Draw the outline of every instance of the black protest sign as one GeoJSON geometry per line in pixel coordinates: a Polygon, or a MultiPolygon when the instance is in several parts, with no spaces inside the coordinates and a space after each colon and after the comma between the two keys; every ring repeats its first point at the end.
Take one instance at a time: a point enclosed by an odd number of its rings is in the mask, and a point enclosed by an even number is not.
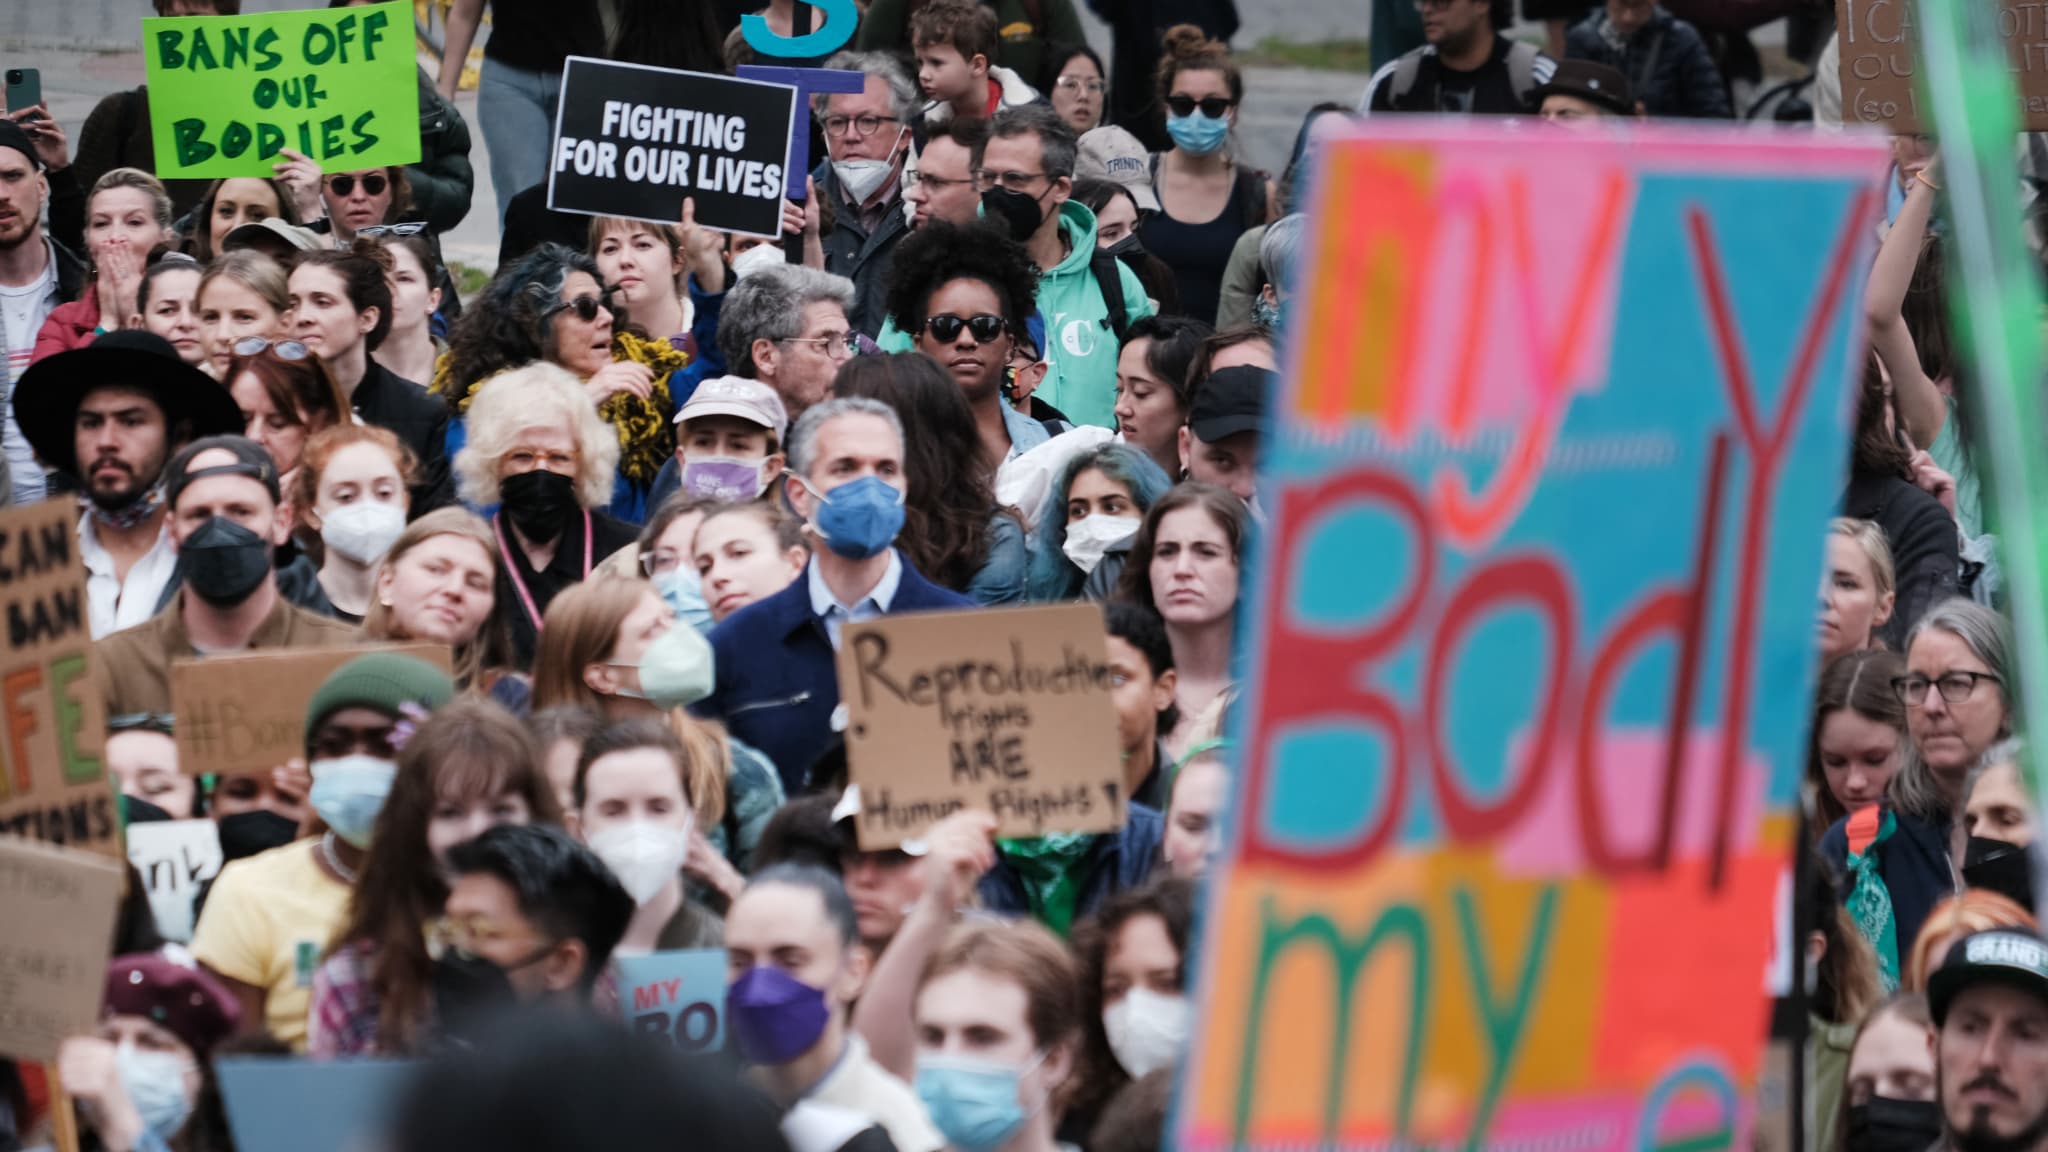
{"type": "Polygon", "coordinates": [[[786,85],[571,57],[566,62],[550,162],[548,207],[556,210],[673,223],[680,219],[684,198],[693,198],[696,224],[726,231],[771,237],[780,234],[787,153],[798,106],[798,90],[786,85]]]}

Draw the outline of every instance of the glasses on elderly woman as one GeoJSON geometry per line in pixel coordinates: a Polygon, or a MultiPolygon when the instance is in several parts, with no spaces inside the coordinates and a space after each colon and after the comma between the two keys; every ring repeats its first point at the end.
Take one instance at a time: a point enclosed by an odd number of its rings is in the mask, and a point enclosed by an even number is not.
{"type": "Polygon", "coordinates": [[[514,474],[543,470],[573,476],[577,470],[578,458],[576,452],[559,452],[542,449],[518,447],[506,453],[502,459],[509,473],[514,474]]]}
{"type": "Polygon", "coordinates": [[[609,297],[585,295],[563,300],[546,313],[550,317],[563,311],[574,311],[578,319],[585,323],[594,322],[601,311],[608,312],[610,308],[609,297]]]}

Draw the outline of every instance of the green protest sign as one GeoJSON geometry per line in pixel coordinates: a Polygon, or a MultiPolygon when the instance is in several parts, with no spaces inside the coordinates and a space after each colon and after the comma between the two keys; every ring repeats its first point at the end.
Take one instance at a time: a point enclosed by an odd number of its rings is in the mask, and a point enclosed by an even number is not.
{"type": "Polygon", "coordinates": [[[306,154],[330,172],[412,163],[419,159],[417,69],[409,5],[396,1],[369,6],[212,17],[147,18],[143,20],[146,72],[157,173],[162,178],[210,178],[271,175],[279,154],[288,147],[306,154]]]}

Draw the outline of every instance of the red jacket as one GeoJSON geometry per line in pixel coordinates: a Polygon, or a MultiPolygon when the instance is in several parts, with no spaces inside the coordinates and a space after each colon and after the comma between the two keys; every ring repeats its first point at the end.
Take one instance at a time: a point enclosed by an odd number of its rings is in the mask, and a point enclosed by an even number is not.
{"type": "Polygon", "coordinates": [[[31,357],[32,364],[51,355],[84,347],[94,339],[100,323],[100,307],[95,287],[89,283],[77,300],[58,306],[49,314],[37,335],[31,357]]]}

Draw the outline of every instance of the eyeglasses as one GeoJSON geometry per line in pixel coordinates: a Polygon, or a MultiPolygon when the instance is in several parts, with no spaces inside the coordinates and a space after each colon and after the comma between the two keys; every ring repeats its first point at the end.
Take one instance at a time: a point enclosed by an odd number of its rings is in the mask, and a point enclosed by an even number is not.
{"type": "MultiPolygon", "coordinates": [[[[417,235],[426,230],[428,226],[427,222],[415,221],[390,224],[371,225],[356,230],[356,236],[381,237],[386,236],[407,237],[417,235]]],[[[371,194],[376,194],[376,190],[372,189],[371,194]]]]}
{"type": "Polygon", "coordinates": [[[388,177],[380,172],[372,172],[359,177],[347,173],[331,176],[328,181],[328,186],[337,196],[346,197],[352,194],[359,179],[363,190],[370,196],[382,195],[389,185],[388,177]]]}
{"type": "Polygon", "coordinates": [[[234,355],[247,357],[260,355],[267,350],[272,351],[279,359],[295,362],[305,360],[311,353],[307,346],[298,341],[291,340],[273,341],[260,336],[248,336],[237,341],[231,346],[234,355]]]}
{"type": "Polygon", "coordinates": [[[640,556],[639,561],[644,573],[650,577],[658,577],[674,571],[681,567],[685,557],[671,549],[656,549],[640,556]]]}
{"type": "Polygon", "coordinates": [[[935,192],[942,192],[951,187],[976,184],[976,180],[973,176],[959,179],[938,177],[915,171],[905,173],[905,187],[928,187],[935,192]]]}
{"type": "Polygon", "coordinates": [[[177,265],[197,267],[201,264],[197,259],[186,253],[175,251],[165,251],[150,261],[150,266],[165,265],[177,265]]]}
{"type": "Polygon", "coordinates": [[[1924,706],[1929,686],[1933,684],[1938,690],[1943,700],[1949,703],[1960,703],[1970,698],[1980,680],[2002,684],[2002,679],[1995,674],[1964,671],[1951,671],[1933,679],[1917,674],[1894,678],[1889,682],[1896,697],[1907,706],[1924,706]]]}
{"type": "Polygon", "coordinates": [[[1099,95],[1105,91],[1105,85],[1102,80],[1063,75],[1056,79],[1055,87],[1072,92],[1084,92],[1090,94],[1099,95]]]}
{"type": "Polygon", "coordinates": [[[886,124],[897,123],[892,119],[870,114],[864,114],[859,116],[831,115],[822,118],[823,131],[830,138],[845,138],[850,128],[855,138],[866,138],[872,136],[886,124]]]}
{"type": "Polygon", "coordinates": [[[578,455],[574,452],[560,452],[523,448],[516,448],[502,456],[503,462],[513,474],[543,470],[568,475],[574,475],[578,464],[578,455]]]}
{"type": "Polygon", "coordinates": [[[586,295],[563,300],[546,314],[550,317],[563,311],[574,311],[578,319],[586,323],[594,322],[601,311],[610,311],[610,301],[608,296],[594,296],[586,295]]]}
{"type": "Polygon", "coordinates": [[[850,331],[841,334],[807,338],[785,338],[778,343],[811,345],[820,353],[831,358],[850,358],[861,353],[860,339],[859,334],[850,331]]]}
{"type": "Polygon", "coordinates": [[[943,343],[954,343],[964,329],[970,333],[976,344],[981,345],[989,344],[1004,334],[1008,326],[1001,317],[991,314],[980,314],[964,318],[956,314],[947,313],[932,316],[926,319],[925,326],[936,339],[943,343]]]}
{"type": "Polygon", "coordinates": [[[431,951],[444,954],[448,949],[475,955],[478,946],[489,946],[532,935],[525,931],[512,929],[497,921],[483,916],[457,917],[443,916],[434,921],[428,929],[428,939],[431,951]]]}
{"type": "Polygon", "coordinates": [[[1172,95],[1167,98],[1166,103],[1168,108],[1174,116],[1185,117],[1192,115],[1198,107],[1204,115],[1214,119],[1220,119],[1234,106],[1235,101],[1225,96],[1212,96],[1199,99],[1185,95],[1172,95]]]}
{"type": "Polygon", "coordinates": [[[1000,172],[985,168],[975,170],[973,174],[977,187],[985,191],[991,188],[998,187],[1022,191],[1026,186],[1047,178],[1046,173],[1000,172]]]}

